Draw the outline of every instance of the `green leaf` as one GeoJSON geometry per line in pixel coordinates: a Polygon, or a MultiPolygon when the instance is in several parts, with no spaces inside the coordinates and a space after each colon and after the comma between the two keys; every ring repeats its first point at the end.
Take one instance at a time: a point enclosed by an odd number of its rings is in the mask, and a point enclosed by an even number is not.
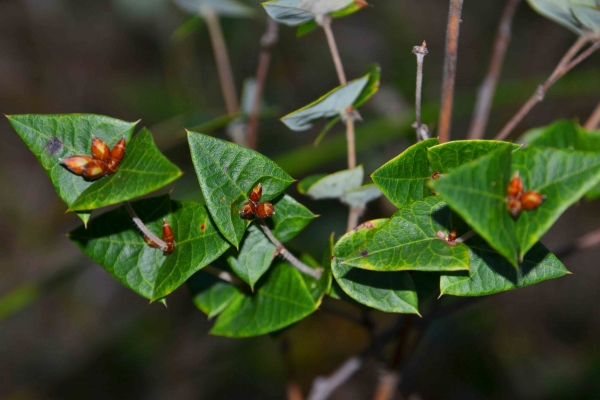
{"type": "Polygon", "coordinates": [[[289,175],[268,158],[248,148],[198,133],[188,132],[188,138],[195,170],[208,208],[217,226],[225,238],[238,248],[249,221],[241,219],[238,213],[241,207],[248,199],[248,194],[258,183],[262,184],[263,190],[262,201],[268,201],[274,199],[294,181],[289,175]]]}
{"type": "Polygon", "coordinates": [[[300,256],[300,260],[305,264],[315,269],[320,269],[323,271],[319,280],[307,274],[301,274],[306,286],[317,306],[320,306],[323,296],[331,290],[332,279],[332,275],[330,263],[328,265],[324,266],[320,264],[308,254],[305,253],[300,256]]]}
{"type": "Polygon", "coordinates": [[[308,196],[316,200],[327,199],[339,199],[343,198],[346,191],[360,187],[364,178],[364,171],[361,164],[357,168],[341,171],[325,176],[319,175],[320,179],[315,179],[315,176],[306,178],[299,183],[299,192],[308,196]]]}
{"type": "Polygon", "coordinates": [[[251,17],[255,14],[255,10],[238,1],[232,0],[173,0],[176,5],[186,12],[202,16],[202,7],[208,7],[215,13],[220,16],[231,17],[239,17],[246,18],[251,17]]]}
{"type": "Polygon", "coordinates": [[[169,184],[181,176],[181,171],[166,158],[155,146],[151,133],[143,128],[133,139],[127,147],[127,153],[115,174],[100,179],[83,191],[71,205],[69,210],[92,210],[125,201],[148,194],[169,184]]]}
{"type": "Polygon", "coordinates": [[[350,189],[345,192],[342,198],[342,202],[352,207],[360,207],[365,205],[370,202],[375,200],[380,197],[381,197],[382,193],[380,189],[374,184],[370,184],[368,185],[364,185],[355,189],[350,189]]]}
{"type": "Polygon", "coordinates": [[[344,292],[353,299],[360,303],[385,312],[405,313],[418,314],[418,301],[415,286],[408,272],[375,272],[351,267],[343,264],[346,258],[359,246],[365,241],[369,232],[382,227],[387,223],[389,219],[380,219],[364,223],[344,235],[336,244],[333,251],[334,257],[331,262],[331,268],[336,281],[344,292]]]}
{"type": "Polygon", "coordinates": [[[459,296],[480,296],[493,294],[530,285],[543,281],[563,276],[569,273],[563,264],[539,242],[526,254],[523,261],[517,270],[501,255],[495,251],[481,238],[477,236],[467,241],[471,255],[470,270],[467,274],[462,272],[452,275],[442,275],[440,283],[441,293],[459,296]]]}
{"type": "Polygon", "coordinates": [[[273,260],[276,248],[265,236],[263,232],[256,225],[251,225],[241,243],[239,253],[235,254],[233,250],[227,258],[227,262],[238,276],[252,288],[264,273],[267,271],[273,260]]]}
{"type": "Polygon", "coordinates": [[[529,4],[535,11],[549,19],[569,29],[578,35],[582,35],[581,24],[574,15],[572,9],[570,0],[527,0],[529,4]]]}
{"type": "Polygon", "coordinates": [[[167,296],[196,272],[220,256],[229,246],[213,224],[205,207],[196,203],[171,201],[168,195],[141,200],[133,203],[132,207],[148,228],[156,234],[162,232],[163,217],[168,221],[174,232],[176,249],[172,254],[166,255],[160,250],[147,245],[142,235],[135,227],[129,214],[121,207],[95,218],[91,221],[87,230],[81,227],[70,233],[69,238],[87,255],[99,264],[123,284],[142,296],[151,300],[157,300],[167,296]]]}
{"type": "Polygon", "coordinates": [[[380,188],[384,195],[395,205],[400,208],[413,201],[420,200],[432,194],[426,184],[430,179],[433,171],[430,168],[427,156],[427,149],[438,144],[438,139],[434,138],[416,144],[410,147],[398,156],[385,164],[373,173],[371,177],[376,185],[380,188]]]}
{"type": "Polygon", "coordinates": [[[275,237],[284,243],[292,239],[304,229],[317,215],[314,214],[307,208],[288,195],[284,195],[273,202],[276,212],[270,219],[266,220],[267,225],[269,225],[275,237]]]}
{"type": "Polygon", "coordinates": [[[242,296],[241,292],[234,286],[216,277],[201,270],[193,275],[188,281],[188,283],[193,295],[193,301],[197,308],[206,314],[210,320],[220,313],[238,298],[242,296]]]}
{"type": "Polygon", "coordinates": [[[297,191],[301,194],[306,196],[307,192],[313,184],[325,177],[329,175],[327,174],[323,173],[321,174],[317,174],[309,176],[301,180],[297,185],[297,191]]]}
{"type": "Polygon", "coordinates": [[[580,199],[585,193],[600,182],[600,153],[594,153],[544,148],[531,147],[513,154],[513,171],[519,171],[524,184],[525,190],[534,190],[546,196],[546,200],[536,209],[521,213],[516,224],[521,256],[527,253],[532,247],[548,230],[565,210],[580,199]]]}
{"type": "MultiPolygon", "coordinates": [[[[444,173],[448,173],[464,164],[477,159],[493,151],[506,146],[508,142],[484,140],[462,140],[458,141],[453,141],[428,148],[428,156],[431,168],[435,172],[444,173]]],[[[514,151],[520,149],[520,145],[512,144],[514,151]]]]}
{"type": "Polygon", "coordinates": [[[366,86],[360,93],[357,99],[353,102],[352,106],[356,109],[363,105],[367,101],[375,94],[378,92],[380,85],[381,72],[381,68],[378,64],[374,64],[367,68],[366,75],[364,76],[368,76],[368,80],[366,86]]]}
{"type": "Polygon", "coordinates": [[[469,257],[468,250],[464,244],[460,243],[454,247],[450,246],[443,240],[436,236],[437,231],[449,232],[451,228],[451,209],[440,199],[433,196],[422,201],[417,201],[402,208],[393,215],[387,223],[377,229],[370,230],[367,234],[365,241],[354,248],[353,252],[348,255],[343,262],[346,265],[377,271],[399,271],[406,270],[429,271],[448,271],[465,270],[469,268],[469,257]]]}
{"type": "Polygon", "coordinates": [[[574,16],[585,29],[596,33],[600,33],[600,3],[596,0],[571,0],[572,10],[574,16]]]}
{"type": "Polygon", "coordinates": [[[499,149],[470,163],[462,165],[450,173],[431,183],[432,187],[448,204],[459,215],[489,243],[505,257],[516,267],[519,250],[515,224],[507,209],[506,198],[506,189],[511,177],[511,161],[512,145],[508,144],[503,148],[499,149]]]}
{"type": "MultiPolygon", "coordinates": [[[[12,126],[40,162],[51,180],[58,194],[67,206],[71,206],[78,196],[91,186],[99,182],[92,182],[74,174],[61,165],[58,159],[80,154],[91,154],[91,146],[92,136],[96,136],[112,147],[124,136],[129,144],[136,124],[102,116],[87,114],[71,114],[69,115],[11,115],[7,117],[12,126]]],[[[77,213],[86,224],[89,219],[90,212],[77,213]]]]}
{"type": "Polygon", "coordinates": [[[277,22],[291,26],[295,26],[309,22],[313,20],[319,15],[323,15],[330,14],[336,11],[344,9],[353,4],[353,0],[271,0],[262,4],[269,16],[277,22]]]}
{"type": "Polygon", "coordinates": [[[235,299],[219,316],[210,332],[215,335],[233,337],[248,337],[261,335],[279,330],[304,318],[316,310],[317,306],[299,271],[287,264],[280,263],[269,270],[256,285],[255,294],[246,294],[235,299]]]}
{"type": "Polygon", "coordinates": [[[370,80],[370,74],[349,82],[345,85],[339,86],[315,101],[281,118],[281,121],[290,129],[294,131],[302,131],[310,129],[313,125],[314,121],[324,118],[328,118],[347,115],[347,109],[357,101],[365,88],[370,91],[367,86],[370,80]]]}

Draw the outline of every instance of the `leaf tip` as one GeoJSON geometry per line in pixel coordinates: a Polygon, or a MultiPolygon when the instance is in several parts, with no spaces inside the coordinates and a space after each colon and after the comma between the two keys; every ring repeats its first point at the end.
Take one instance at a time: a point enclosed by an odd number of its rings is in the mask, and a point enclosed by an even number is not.
{"type": "Polygon", "coordinates": [[[569,275],[573,275],[573,272],[569,271],[567,271],[566,274],[569,275]]]}

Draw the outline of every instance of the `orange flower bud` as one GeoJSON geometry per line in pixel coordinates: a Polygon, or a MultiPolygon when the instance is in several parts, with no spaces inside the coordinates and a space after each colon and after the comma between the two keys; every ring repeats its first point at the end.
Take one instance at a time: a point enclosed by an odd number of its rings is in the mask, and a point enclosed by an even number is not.
{"type": "Polygon", "coordinates": [[[508,209],[510,213],[513,218],[517,218],[520,214],[522,209],[522,205],[520,201],[517,199],[513,198],[509,198],[508,201],[508,209]]]}
{"type": "Polygon", "coordinates": [[[72,172],[78,175],[83,175],[83,168],[94,159],[88,156],[82,155],[78,155],[70,157],[58,159],[64,165],[72,172]]]}
{"type": "Polygon", "coordinates": [[[105,171],[106,165],[101,161],[96,159],[92,159],[91,161],[86,164],[83,168],[82,175],[86,178],[90,180],[95,180],[100,178],[105,175],[105,171]]]}
{"type": "Polygon", "coordinates": [[[255,204],[250,201],[243,205],[239,212],[240,217],[244,219],[249,219],[255,213],[256,209],[257,208],[255,204]]]}
{"type": "Polygon", "coordinates": [[[175,249],[175,244],[173,243],[167,243],[165,247],[163,248],[163,252],[168,255],[169,254],[171,254],[175,249]]]}
{"type": "Polygon", "coordinates": [[[111,152],[109,147],[100,139],[94,136],[93,135],[91,149],[93,157],[99,160],[106,162],[110,159],[110,154],[111,152]]]}
{"type": "Polygon", "coordinates": [[[257,205],[255,213],[260,218],[266,218],[270,217],[275,214],[275,210],[273,205],[269,202],[265,202],[257,205]]]}
{"type": "Polygon", "coordinates": [[[451,242],[455,242],[455,241],[457,238],[457,229],[452,229],[448,235],[446,239],[447,241],[451,242]]]}
{"type": "Polygon", "coordinates": [[[508,197],[510,197],[518,199],[523,193],[523,183],[518,171],[516,171],[513,176],[507,188],[507,193],[508,197]]]}
{"type": "Polygon", "coordinates": [[[252,202],[257,203],[260,199],[262,196],[262,185],[259,183],[251,192],[249,197],[252,202]]]}
{"type": "Polygon", "coordinates": [[[126,143],[125,137],[124,137],[112,148],[110,156],[111,161],[117,164],[117,167],[125,155],[126,143]]]}
{"type": "Polygon", "coordinates": [[[535,191],[527,191],[522,195],[520,200],[523,210],[532,210],[536,208],[543,203],[546,197],[543,195],[535,191]]]}
{"type": "Polygon", "coordinates": [[[174,241],[174,236],[173,231],[168,222],[164,218],[163,223],[163,229],[162,233],[163,237],[163,240],[168,243],[173,243],[174,241]]]}

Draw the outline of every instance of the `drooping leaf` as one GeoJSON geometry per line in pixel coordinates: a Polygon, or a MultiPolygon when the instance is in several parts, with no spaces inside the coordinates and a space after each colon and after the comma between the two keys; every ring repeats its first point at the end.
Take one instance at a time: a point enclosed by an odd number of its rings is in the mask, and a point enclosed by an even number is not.
{"type": "Polygon", "coordinates": [[[239,297],[242,296],[241,292],[233,285],[201,270],[194,274],[188,281],[193,297],[194,304],[211,319],[220,313],[239,297]]]}
{"type": "Polygon", "coordinates": [[[335,245],[331,262],[331,268],[336,281],[344,292],[353,299],[360,303],[385,312],[407,313],[418,314],[418,301],[415,286],[408,272],[378,272],[355,268],[342,264],[345,260],[359,245],[365,241],[369,231],[380,228],[387,223],[389,219],[380,219],[364,223],[344,235],[335,245]]]}
{"type": "Polygon", "coordinates": [[[374,184],[370,184],[368,185],[364,185],[355,189],[350,189],[345,192],[342,198],[342,202],[352,207],[360,207],[365,205],[370,202],[375,200],[380,197],[381,197],[382,193],[380,189],[374,184]]]}
{"type": "Polygon", "coordinates": [[[221,232],[234,246],[238,247],[248,224],[246,220],[241,219],[238,213],[241,207],[248,199],[248,194],[258,183],[262,184],[263,190],[262,201],[268,201],[274,199],[293,182],[292,178],[268,158],[248,148],[198,133],[188,132],[188,138],[196,173],[198,177],[201,189],[212,217],[221,232]]]}
{"type": "Polygon", "coordinates": [[[520,250],[520,256],[525,255],[541,238],[567,208],[579,200],[583,195],[600,182],[600,153],[596,153],[533,147],[513,153],[513,171],[519,171],[524,184],[525,190],[534,190],[546,196],[546,200],[536,209],[521,213],[516,224],[516,229],[520,250]]]}
{"type": "Polygon", "coordinates": [[[371,177],[376,185],[380,188],[384,195],[395,205],[400,208],[413,201],[420,200],[432,194],[426,184],[431,178],[433,172],[430,167],[427,156],[427,149],[438,144],[438,139],[434,138],[416,144],[410,147],[398,156],[385,164],[373,173],[371,177]]]}
{"type": "Polygon", "coordinates": [[[339,86],[315,101],[281,118],[281,121],[290,129],[294,131],[304,131],[310,129],[313,125],[314,121],[324,118],[330,118],[347,114],[347,109],[355,103],[369,82],[371,76],[367,75],[360,78],[349,82],[345,85],[339,86]]]}
{"type": "Polygon", "coordinates": [[[122,202],[145,195],[161,188],[172,182],[182,175],[181,171],[164,156],[155,146],[151,133],[144,128],[133,139],[127,147],[127,153],[115,174],[100,179],[83,191],[71,205],[69,210],[91,210],[122,202]]]}
{"type": "MultiPolygon", "coordinates": [[[[68,115],[11,115],[7,117],[15,130],[40,162],[51,180],[58,194],[68,206],[72,205],[79,195],[99,181],[92,182],[74,174],[60,164],[59,159],[75,155],[91,154],[91,145],[92,137],[96,136],[112,147],[124,136],[129,144],[136,124],[102,116],[87,114],[72,114],[68,115]]],[[[86,224],[89,219],[90,212],[77,213],[86,224]]]]}
{"type": "Polygon", "coordinates": [[[138,201],[131,204],[139,217],[151,231],[160,236],[164,217],[173,229],[175,240],[175,252],[166,256],[161,250],[149,246],[132,222],[132,218],[122,207],[96,217],[90,222],[87,230],[82,227],[71,232],[68,237],[87,255],[99,264],[124,285],[142,296],[151,300],[157,300],[166,296],[182,284],[192,275],[221,255],[229,246],[216,229],[205,207],[196,203],[171,201],[168,195],[138,201]]]}
{"type": "MultiPolygon", "coordinates": [[[[508,142],[485,140],[460,140],[449,142],[428,148],[428,156],[431,167],[434,172],[444,173],[448,173],[462,165],[485,155],[495,150],[506,146],[508,142]]],[[[512,143],[513,150],[518,150],[520,146],[512,143]]]]}
{"type": "Polygon", "coordinates": [[[578,35],[582,35],[581,24],[575,16],[573,12],[570,0],[527,0],[531,7],[540,14],[569,29],[578,35]]]}
{"type": "Polygon", "coordinates": [[[481,238],[476,236],[466,242],[471,253],[470,271],[456,273],[452,275],[442,275],[440,283],[441,293],[459,296],[480,296],[493,294],[530,285],[546,280],[563,276],[569,273],[563,264],[539,242],[526,254],[522,263],[517,270],[501,255],[494,250],[481,238]]]}
{"type": "Polygon", "coordinates": [[[342,199],[347,191],[360,187],[364,178],[364,171],[361,164],[357,168],[341,171],[325,176],[319,175],[320,179],[316,179],[315,176],[306,178],[299,183],[299,192],[317,200],[326,199],[342,199]]]}
{"type": "Polygon", "coordinates": [[[227,17],[239,17],[246,18],[251,17],[255,14],[255,10],[240,2],[235,0],[173,0],[176,5],[186,12],[202,16],[203,14],[202,9],[206,7],[211,9],[216,15],[227,17]]]}
{"type": "Polygon", "coordinates": [[[291,26],[295,26],[309,22],[313,20],[319,15],[325,15],[345,8],[352,4],[354,0],[271,0],[262,4],[269,16],[277,22],[291,26]]]}
{"type": "Polygon", "coordinates": [[[583,27],[586,30],[597,33],[600,33],[600,3],[596,0],[571,0],[572,10],[574,16],[583,27]]]}
{"type": "Polygon", "coordinates": [[[470,163],[462,165],[450,173],[432,182],[431,186],[448,204],[458,214],[489,243],[516,267],[519,250],[515,224],[507,209],[506,196],[506,188],[511,177],[511,160],[512,146],[508,144],[503,148],[499,149],[470,163]]]}
{"type": "Polygon", "coordinates": [[[270,269],[257,284],[253,294],[246,294],[235,299],[218,317],[211,331],[215,335],[233,337],[246,337],[257,336],[276,331],[292,324],[304,318],[316,310],[317,306],[300,273],[296,269],[285,263],[279,263],[270,269]]]}
{"type": "Polygon", "coordinates": [[[460,243],[453,247],[447,244],[445,240],[438,238],[436,234],[439,230],[447,233],[453,228],[451,210],[442,200],[436,197],[430,197],[422,201],[416,201],[398,210],[387,223],[377,229],[370,230],[367,234],[364,242],[357,245],[354,249],[342,262],[346,265],[376,271],[401,271],[406,270],[429,271],[446,271],[467,270],[469,266],[469,255],[468,250],[464,244],[460,243]]]}
{"type": "Polygon", "coordinates": [[[252,224],[247,231],[245,236],[241,243],[239,252],[236,253],[235,249],[231,250],[231,254],[227,257],[227,261],[233,270],[243,281],[247,283],[253,288],[255,284],[268,269],[273,260],[276,248],[265,236],[261,229],[252,224]]]}

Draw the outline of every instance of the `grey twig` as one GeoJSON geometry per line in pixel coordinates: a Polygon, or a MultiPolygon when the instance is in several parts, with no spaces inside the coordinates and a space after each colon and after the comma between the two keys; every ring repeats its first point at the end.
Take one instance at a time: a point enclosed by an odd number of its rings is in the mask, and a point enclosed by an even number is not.
{"type": "Polygon", "coordinates": [[[479,89],[474,113],[470,130],[468,134],[468,139],[483,139],[488,120],[494,96],[504,61],[507,49],[511,39],[511,31],[513,19],[517,9],[522,0],[507,0],[496,35],[491,60],[487,74],[482,84],[479,89]]]}
{"type": "Polygon", "coordinates": [[[449,14],[446,38],[445,54],[442,89],[442,97],[440,117],[439,138],[440,143],[444,143],[448,141],[450,137],[453,104],[454,98],[454,91],[456,72],[458,43],[461,19],[463,0],[450,0],[449,14]]]}
{"type": "Polygon", "coordinates": [[[257,217],[257,219],[261,228],[269,240],[276,246],[277,250],[276,254],[280,255],[294,267],[304,274],[311,276],[316,279],[320,279],[322,274],[322,269],[314,269],[305,264],[297,258],[290,252],[286,249],[282,243],[275,237],[269,228],[263,220],[257,217]]]}
{"type": "Polygon", "coordinates": [[[235,275],[217,268],[210,265],[207,265],[201,270],[220,279],[233,285],[244,289],[247,285],[240,278],[235,275]]]}
{"type": "Polygon", "coordinates": [[[416,131],[417,141],[427,140],[429,138],[429,134],[427,125],[423,125],[421,116],[422,96],[423,67],[424,57],[429,53],[426,45],[426,41],[423,41],[422,45],[413,47],[412,53],[416,55],[417,61],[417,67],[416,90],[415,102],[416,122],[413,126],[416,131]]]}
{"type": "Polygon", "coordinates": [[[124,206],[127,212],[128,212],[134,223],[137,227],[143,234],[160,248],[165,250],[167,243],[156,235],[148,228],[146,226],[140,218],[132,207],[129,202],[123,202],[124,206]]]}

